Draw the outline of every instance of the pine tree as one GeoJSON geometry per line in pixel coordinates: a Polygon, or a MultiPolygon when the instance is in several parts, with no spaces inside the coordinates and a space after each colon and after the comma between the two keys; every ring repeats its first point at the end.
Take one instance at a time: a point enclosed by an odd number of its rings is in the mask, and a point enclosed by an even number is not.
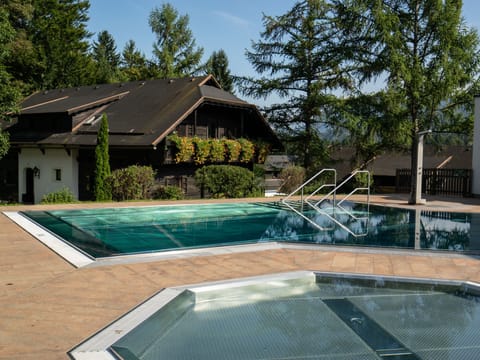
{"type": "MultiPolygon", "coordinates": [[[[39,67],[34,46],[31,40],[32,19],[34,10],[32,0],[4,0],[3,9],[8,13],[8,20],[13,31],[13,36],[10,43],[3,49],[8,50],[8,54],[4,59],[4,63],[8,69],[9,74],[15,80],[15,88],[25,96],[30,95],[33,91],[37,90],[33,84],[35,76],[39,71],[39,67]]],[[[0,83],[6,83],[1,80],[0,83]]]]}
{"type": "Polygon", "coordinates": [[[108,143],[109,135],[107,115],[103,114],[97,136],[97,144],[95,150],[95,173],[94,196],[96,201],[107,201],[112,199],[111,188],[107,181],[108,177],[111,175],[111,171],[109,161],[109,147],[108,143]]]}
{"type": "Polygon", "coordinates": [[[222,49],[217,52],[214,51],[208,60],[205,66],[205,72],[208,74],[212,74],[219,83],[224,90],[232,93],[234,92],[233,79],[230,72],[228,68],[229,64],[227,56],[224,50],[222,49]]]}
{"type": "Polygon", "coordinates": [[[284,15],[274,17],[264,15],[263,20],[264,29],[261,35],[261,40],[252,44],[252,50],[246,53],[247,58],[257,72],[263,75],[260,79],[245,78],[241,80],[243,94],[260,98],[275,94],[286,101],[283,103],[275,104],[267,110],[271,122],[281,132],[288,135],[288,139],[303,159],[303,164],[307,169],[323,158],[326,139],[322,139],[318,129],[327,124],[326,111],[334,100],[333,91],[349,86],[349,78],[342,72],[343,56],[336,43],[337,31],[330,4],[323,0],[306,0],[297,3],[284,15]]]}
{"type": "Polygon", "coordinates": [[[189,28],[189,19],[188,15],[179,16],[178,12],[170,3],[164,3],[161,8],[156,8],[150,13],[149,24],[156,37],[156,42],[154,45],[153,53],[156,59],[156,76],[162,78],[181,77],[190,76],[198,69],[203,52],[203,48],[196,48],[192,32],[189,28]]]}
{"type": "Polygon", "coordinates": [[[95,82],[99,84],[117,82],[119,78],[120,55],[117,51],[114,39],[112,35],[108,31],[104,30],[98,34],[97,41],[93,43],[92,50],[92,56],[95,62],[96,67],[95,82]]]}
{"type": "Polygon", "coordinates": [[[136,44],[133,40],[129,40],[126,44],[122,52],[121,63],[121,68],[122,76],[126,78],[129,81],[139,80],[146,79],[151,76],[150,71],[148,66],[148,62],[144,55],[136,48],[136,44]]]}
{"type": "MultiPolygon", "coordinates": [[[[8,118],[8,113],[14,110],[20,95],[13,83],[13,78],[7,69],[6,63],[11,50],[12,44],[15,38],[15,31],[9,22],[9,18],[7,10],[0,7],[0,121],[8,118]]],[[[0,125],[0,159],[9,151],[9,141],[8,134],[3,132],[0,125]]]]}
{"type": "Polygon", "coordinates": [[[36,61],[34,82],[36,89],[43,89],[78,86],[87,83],[91,77],[89,73],[88,40],[90,35],[87,30],[89,2],[85,0],[33,0],[34,7],[33,16],[28,29],[28,36],[35,50],[36,61]]]}
{"type": "MultiPolygon", "coordinates": [[[[359,72],[366,80],[381,76],[386,78],[385,87],[391,106],[390,115],[394,114],[398,128],[403,128],[407,134],[411,152],[412,185],[410,202],[415,203],[417,169],[418,165],[417,150],[419,133],[440,126],[445,127],[446,116],[451,120],[450,128],[455,128],[458,123],[458,113],[465,117],[464,107],[466,102],[473,103],[473,90],[479,72],[478,51],[479,40],[476,32],[466,27],[461,16],[462,0],[439,1],[435,0],[382,0],[348,0],[348,6],[344,7],[342,16],[338,17],[339,23],[346,24],[344,31],[346,38],[350,38],[352,61],[358,66],[359,72]]],[[[346,0],[336,0],[344,4],[346,0]]]]}

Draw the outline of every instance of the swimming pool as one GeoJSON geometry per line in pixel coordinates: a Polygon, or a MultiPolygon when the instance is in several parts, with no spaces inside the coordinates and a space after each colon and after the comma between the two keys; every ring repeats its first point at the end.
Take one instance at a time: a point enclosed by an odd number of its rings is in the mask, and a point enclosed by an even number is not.
{"type": "Polygon", "coordinates": [[[107,360],[114,354],[122,359],[302,359],[392,359],[403,360],[426,359],[476,359],[480,351],[480,312],[479,289],[477,284],[435,280],[324,273],[297,272],[166,289],[151,298],[71,351],[74,359],[90,359],[89,354],[99,356],[102,352],[107,360]]]}
{"type": "Polygon", "coordinates": [[[74,247],[93,258],[104,258],[126,255],[221,246],[270,242],[394,248],[428,250],[474,252],[480,249],[480,214],[453,213],[413,210],[352,203],[344,205],[347,212],[331,209],[327,216],[311,211],[304,213],[321,226],[322,231],[295,213],[284,208],[277,203],[253,203],[227,203],[188,205],[180,205],[74,210],[26,211],[22,214],[74,247]]]}

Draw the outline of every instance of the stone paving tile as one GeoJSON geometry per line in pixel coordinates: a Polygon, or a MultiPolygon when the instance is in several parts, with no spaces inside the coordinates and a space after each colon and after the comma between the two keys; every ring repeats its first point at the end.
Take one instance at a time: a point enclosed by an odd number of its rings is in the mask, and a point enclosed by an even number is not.
{"type": "Polygon", "coordinates": [[[331,268],[331,271],[346,272],[355,272],[356,259],[356,255],[355,254],[345,253],[337,253],[334,257],[331,268]]]}
{"type": "Polygon", "coordinates": [[[393,275],[393,266],[390,257],[385,255],[376,255],[374,258],[374,272],[375,274],[384,275],[389,275],[387,276],[393,275]]]}
{"type": "Polygon", "coordinates": [[[373,274],[374,272],[374,255],[357,254],[355,266],[355,272],[358,273],[369,274],[373,274]]]}
{"type": "Polygon", "coordinates": [[[311,256],[310,263],[313,264],[309,268],[313,269],[317,269],[318,267],[324,270],[325,271],[331,271],[335,257],[336,254],[333,252],[309,251],[312,253],[311,256]]]}

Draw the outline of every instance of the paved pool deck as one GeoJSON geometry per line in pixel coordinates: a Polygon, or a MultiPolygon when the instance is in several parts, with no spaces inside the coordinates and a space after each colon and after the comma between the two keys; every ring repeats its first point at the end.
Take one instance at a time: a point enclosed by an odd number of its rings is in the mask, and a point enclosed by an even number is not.
{"type": "MultiPolygon", "coordinates": [[[[301,249],[281,248],[250,252],[231,253],[139,262],[102,266],[75,268],[9,219],[3,212],[28,209],[105,207],[151,205],[158,203],[143,203],[125,203],[16,206],[0,206],[0,359],[36,360],[69,359],[67,352],[75,346],[132,308],[160,290],[166,287],[301,270],[386,275],[472,281],[480,283],[480,257],[461,255],[437,254],[401,251],[362,251],[355,249],[317,247],[301,249]]],[[[427,204],[415,207],[439,211],[480,212],[480,199],[446,198],[428,198],[427,204]]],[[[401,195],[371,196],[371,203],[408,207],[406,197],[401,195]]],[[[254,202],[261,199],[247,199],[254,202]]]]}

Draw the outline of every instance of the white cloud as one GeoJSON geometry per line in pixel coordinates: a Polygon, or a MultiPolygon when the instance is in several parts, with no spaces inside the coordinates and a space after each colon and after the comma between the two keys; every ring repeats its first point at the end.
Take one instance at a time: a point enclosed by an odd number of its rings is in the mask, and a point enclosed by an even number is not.
{"type": "Polygon", "coordinates": [[[231,23],[237,26],[246,28],[250,25],[249,21],[245,19],[231,14],[223,11],[214,10],[216,11],[213,11],[214,15],[218,16],[231,23]]]}

